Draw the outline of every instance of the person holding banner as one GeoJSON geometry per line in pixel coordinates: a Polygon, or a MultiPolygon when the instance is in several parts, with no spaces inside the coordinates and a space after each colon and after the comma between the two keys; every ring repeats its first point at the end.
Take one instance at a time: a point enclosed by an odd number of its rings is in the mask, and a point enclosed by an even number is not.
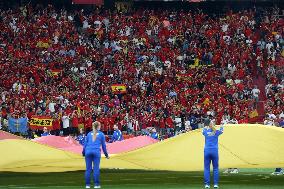
{"type": "Polygon", "coordinates": [[[106,158],[109,159],[109,156],[106,147],[105,135],[100,131],[101,126],[100,122],[97,121],[92,124],[93,131],[88,133],[83,149],[82,154],[85,158],[86,165],[85,180],[86,184],[86,188],[90,188],[91,178],[91,173],[93,169],[94,188],[100,188],[100,168],[101,150],[101,146],[106,158]]]}
{"type": "Polygon", "coordinates": [[[223,133],[223,126],[222,124],[220,130],[217,130],[214,125],[215,123],[208,118],[207,117],[204,121],[205,128],[203,130],[203,134],[205,138],[204,157],[204,178],[205,188],[210,188],[210,168],[211,160],[213,165],[214,183],[214,188],[218,188],[219,176],[219,163],[218,144],[218,140],[219,136],[223,133]]]}

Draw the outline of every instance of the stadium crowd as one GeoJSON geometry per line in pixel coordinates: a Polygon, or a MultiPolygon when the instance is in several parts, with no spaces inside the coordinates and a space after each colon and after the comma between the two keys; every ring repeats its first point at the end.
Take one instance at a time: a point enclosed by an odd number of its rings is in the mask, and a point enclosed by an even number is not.
{"type": "Polygon", "coordinates": [[[265,124],[270,125],[275,125],[283,127],[284,125],[284,105],[283,107],[284,99],[284,95],[283,91],[284,85],[284,62],[279,63],[281,64],[273,64],[269,65],[266,71],[267,80],[268,82],[265,88],[265,92],[267,99],[265,106],[265,107],[267,114],[265,121],[265,124]]]}
{"type": "Polygon", "coordinates": [[[50,116],[54,119],[53,129],[57,135],[62,128],[65,135],[76,132],[81,126],[90,131],[93,120],[99,120],[102,124],[102,130],[108,133],[112,131],[114,123],[121,129],[128,132],[143,131],[150,127],[154,127],[164,135],[169,135],[174,130],[178,132],[202,127],[204,117],[211,116],[216,118],[217,123],[249,123],[250,113],[255,110],[259,93],[254,93],[254,76],[263,74],[267,75],[268,84],[266,88],[266,111],[274,113],[283,122],[283,64],[277,65],[284,57],[283,45],[284,19],[273,15],[278,15],[280,10],[276,8],[259,15],[254,9],[235,12],[229,11],[223,16],[207,15],[201,11],[169,11],[137,10],[123,14],[115,11],[99,10],[89,13],[82,11],[69,12],[63,9],[57,10],[51,5],[45,8],[29,6],[11,10],[0,10],[0,76],[2,120],[12,117],[50,116]],[[124,84],[128,88],[125,94],[115,94],[110,87],[114,84],[124,84]]]}

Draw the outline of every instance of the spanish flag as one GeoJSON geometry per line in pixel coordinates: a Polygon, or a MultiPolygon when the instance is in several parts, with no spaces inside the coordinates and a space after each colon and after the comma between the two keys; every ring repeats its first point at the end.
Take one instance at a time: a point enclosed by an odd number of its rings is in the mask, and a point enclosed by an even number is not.
{"type": "Polygon", "coordinates": [[[53,69],[52,68],[51,73],[53,77],[58,77],[61,71],[62,70],[57,69],[53,69]]]}
{"type": "Polygon", "coordinates": [[[191,75],[189,74],[177,74],[176,76],[178,81],[185,80],[190,80],[191,79],[191,75]]]}
{"type": "Polygon", "coordinates": [[[258,113],[256,109],[254,110],[249,113],[249,117],[252,118],[258,117],[258,113]]]}
{"type": "Polygon", "coordinates": [[[127,92],[126,89],[126,85],[122,84],[113,84],[115,85],[111,85],[112,92],[115,94],[123,94],[127,92]]]}

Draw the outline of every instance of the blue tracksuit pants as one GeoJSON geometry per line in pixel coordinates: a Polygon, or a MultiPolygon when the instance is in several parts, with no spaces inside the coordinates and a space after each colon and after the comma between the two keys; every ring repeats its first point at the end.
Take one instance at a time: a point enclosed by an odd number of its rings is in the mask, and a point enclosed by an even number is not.
{"type": "Polygon", "coordinates": [[[86,185],[88,185],[88,187],[91,183],[91,173],[93,169],[93,177],[95,186],[99,186],[100,184],[99,178],[100,176],[100,164],[101,154],[100,150],[96,150],[98,151],[86,151],[85,157],[86,167],[85,177],[86,185]]]}
{"type": "Polygon", "coordinates": [[[213,165],[214,185],[218,185],[219,179],[219,161],[218,148],[213,148],[211,149],[205,149],[204,152],[204,181],[205,185],[210,185],[210,170],[211,160],[213,165]]]}

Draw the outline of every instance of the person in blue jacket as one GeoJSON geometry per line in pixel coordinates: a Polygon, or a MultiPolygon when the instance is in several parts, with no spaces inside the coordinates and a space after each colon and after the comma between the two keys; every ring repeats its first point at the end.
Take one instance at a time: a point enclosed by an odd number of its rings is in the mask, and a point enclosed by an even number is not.
{"type": "Polygon", "coordinates": [[[213,168],[214,184],[214,188],[218,188],[219,176],[219,163],[218,144],[218,138],[223,132],[223,126],[222,124],[220,130],[216,130],[214,122],[212,122],[209,118],[205,119],[204,124],[206,126],[203,130],[203,134],[205,137],[204,157],[204,178],[205,188],[210,188],[210,165],[212,160],[213,168]]]}
{"type": "Polygon", "coordinates": [[[42,132],[41,137],[50,135],[48,130],[47,127],[44,127],[43,130],[43,134],[42,132]]]}
{"type": "Polygon", "coordinates": [[[90,188],[91,178],[91,174],[93,168],[93,170],[94,188],[100,188],[100,178],[99,180],[100,174],[100,168],[101,150],[101,146],[103,151],[106,158],[109,159],[108,153],[106,147],[105,136],[100,130],[101,126],[100,122],[95,121],[92,125],[93,129],[93,131],[88,133],[86,140],[84,145],[82,154],[85,156],[86,167],[85,178],[86,184],[86,188],[90,188]]]}
{"type": "Polygon", "coordinates": [[[84,146],[86,138],[84,131],[84,129],[82,128],[80,128],[80,133],[76,138],[76,139],[79,143],[80,144],[83,146],[84,146]]]}
{"type": "Polygon", "coordinates": [[[150,137],[157,140],[159,139],[159,135],[154,127],[151,132],[151,133],[150,137]]]}
{"type": "Polygon", "coordinates": [[[123,140],[123,136],[122,133],[119,129],[117,125],[115,125],[113,126],[114,130],[114,133],[113,134],[110,142],[122,141],[123,140]]]}

